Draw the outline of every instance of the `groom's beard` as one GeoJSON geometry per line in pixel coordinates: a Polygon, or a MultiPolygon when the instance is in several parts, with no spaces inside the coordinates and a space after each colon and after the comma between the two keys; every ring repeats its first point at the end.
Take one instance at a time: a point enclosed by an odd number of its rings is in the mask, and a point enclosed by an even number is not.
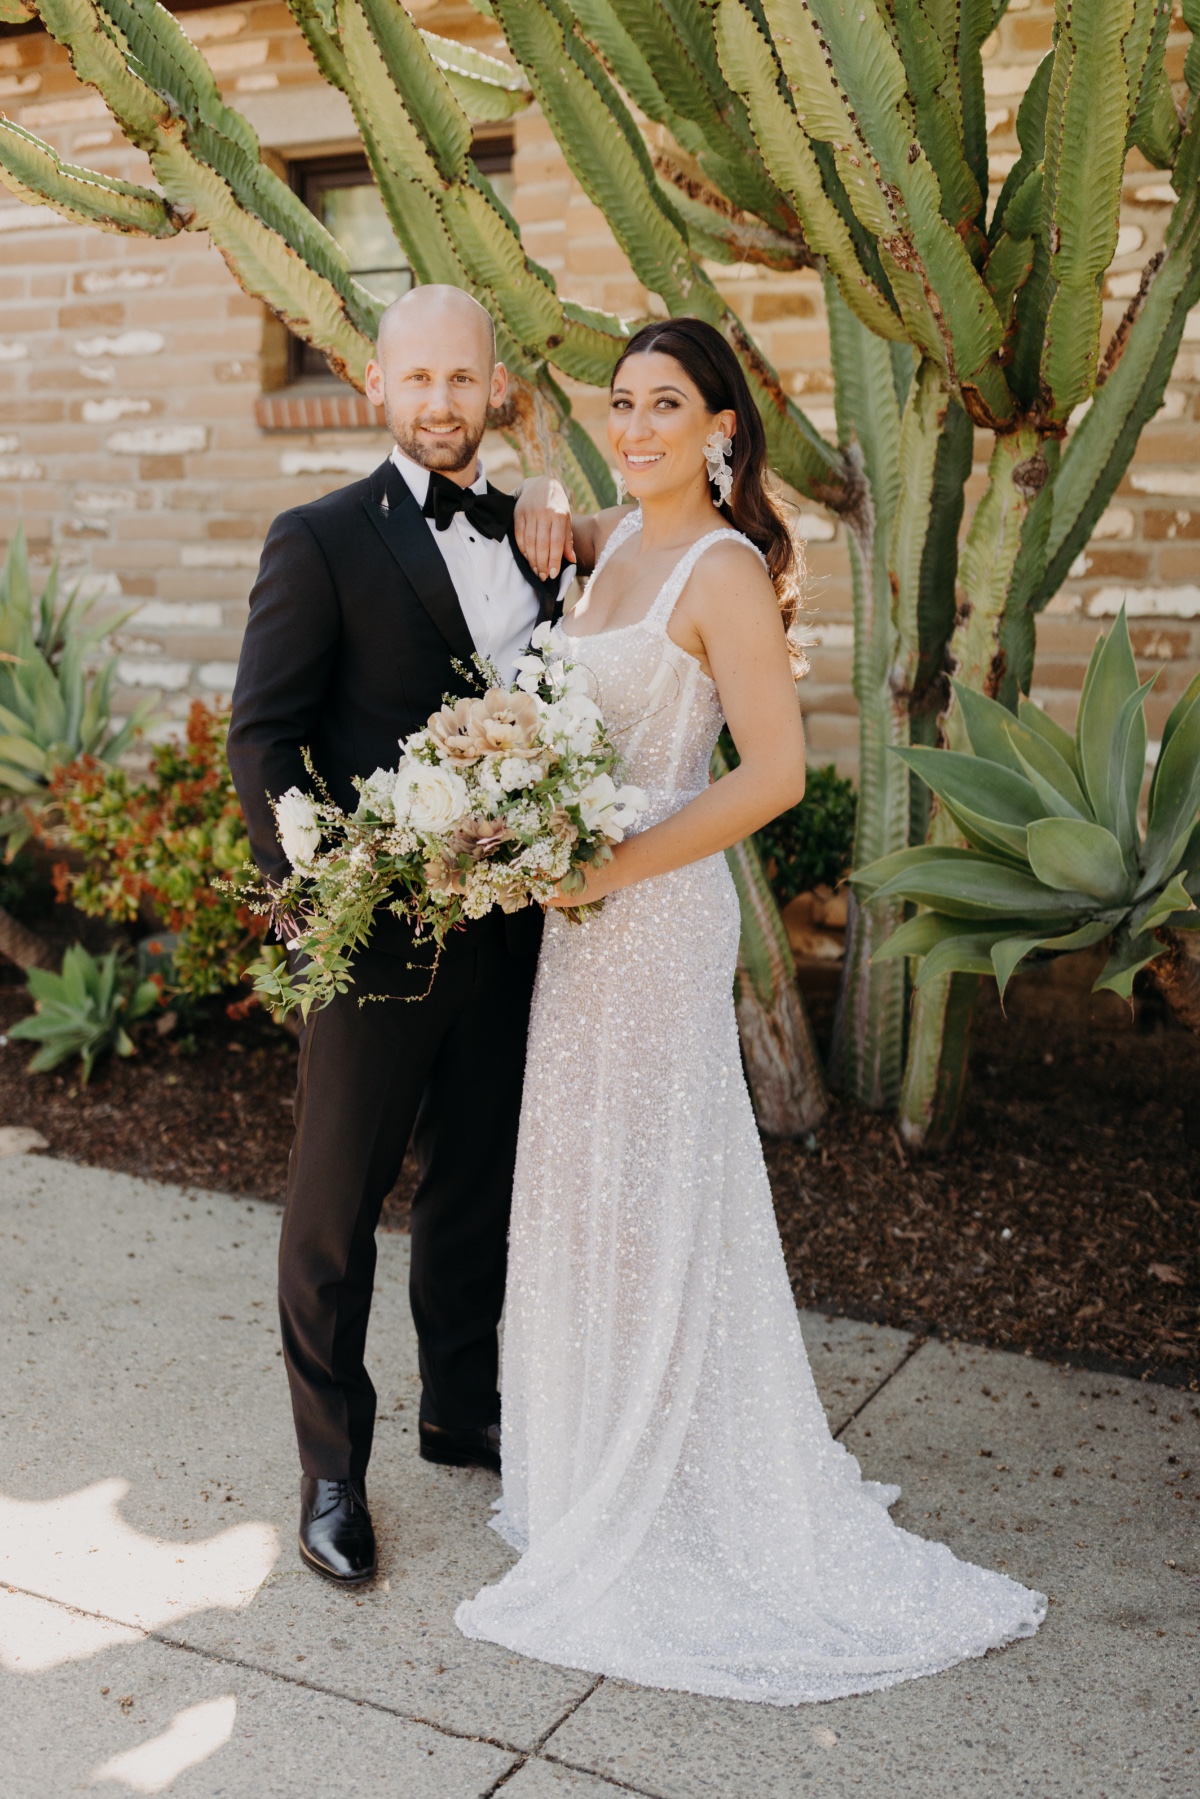
{"type": "Polygon", "coordinates": [[[457,413],[423,417],[418,420],[403,420],[395,418],[385,399],[385,416],[388,427],[401,452],[422,467],[443,472],[458,472],[475,464],[485,427],[483,422],[477,427],[457,413]],[[443,443],[432,441],[419,434],[421,426],[444,429],[451,426],[459,426],[459,434],[443,443]]]}

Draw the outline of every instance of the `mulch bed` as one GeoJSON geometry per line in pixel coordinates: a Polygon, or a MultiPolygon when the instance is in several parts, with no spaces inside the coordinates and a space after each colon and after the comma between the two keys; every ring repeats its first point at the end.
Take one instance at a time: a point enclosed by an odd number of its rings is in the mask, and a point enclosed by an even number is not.
{"type": "MultiPolygon", "coordinates": [[[[828,1119],[808,1143],[768,1142],[766,1150],[793,1286],[802,1305],[1200,1388],[1200,1153],[1184,1139],[1184,1121],[1200,1113],[1200,1040],[1172,1027],[1152,1001],[1140,1002],[1137,1024],[1099,1028],[1084,1017],[1002,1016],[992,997],[981,1007],[966,1122],[949,1155],[912,1161],[889,1121],[835,1099],[828,1119]]],[[[0,1044],[0,1122],[39,1129],[55,1154],[97,1166],[276,1201],[284,1196],[296,1045],[260,1015],[236,1026],[218,1014],[186,1039],[145,1035],[137,1058],[103,1064],[82,1092],[73,1069],[28,1075],[29,1044],[0,1044]]],[[[414,1170],[408,1164],[384,1214],[387,1227],[404,1229],[414,1170]]],[[[0,984],[0,1034],[29,1008],[23,987],[0,984]]]]}

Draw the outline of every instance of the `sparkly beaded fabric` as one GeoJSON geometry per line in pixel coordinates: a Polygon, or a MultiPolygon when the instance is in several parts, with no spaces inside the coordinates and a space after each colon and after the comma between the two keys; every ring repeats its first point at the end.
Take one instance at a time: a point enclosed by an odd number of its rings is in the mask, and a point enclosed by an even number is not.
{"type": "MultiPolygon", "coordinates": [[[[833,1699],[933,1673],[1038,1628],[1046,1599],[897,1527],[887,1513],[899,1490],[863,1480],[856,1459],[831,1438],[806,1359],[739,1053],[732,994],[739,929],[739,905],[722,855],[610,895],[598,917],[580,926],[549,913],[533,1004],[512,1220],[503,1365],[503,1496],[494,1525],[522,1557],[503,1579],[457,1609],[461,1631],[538,1659],[662,1688],[780,1704],[833,1699]]],[[[722,717],[717,687],[666,634],[671,612],[694,565],[710,544],[738,534],[719,530],[690,547],[641,624],[570,640],[574,659],[592,670],[601,707],[624,750],[627,778],[650,791],[652,824],[702,791],[722,717]]],[[[640,527],[634,513],[610,539],[607,554],[640,527]]]]}

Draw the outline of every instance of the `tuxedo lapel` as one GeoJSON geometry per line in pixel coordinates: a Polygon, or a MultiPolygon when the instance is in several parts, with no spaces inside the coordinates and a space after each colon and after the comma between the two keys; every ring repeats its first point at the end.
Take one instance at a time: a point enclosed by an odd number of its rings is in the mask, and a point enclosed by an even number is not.
{"type": "Polygon", "coordinates": [[[476,649],[448,570],[425,519],[403,477],[389,459],[372,475],[369,492],[363,503],[368,516],[429,616],[457,656],[469,662],[476,649]]]}
{"type": "Polygon", "coordinates": [[[561,614],[559,595],[561,580],[561,571],[558,577],[543,579],[537,575],[520,550],[516,542],[514,526],[510,524],[507,537],[510,549],[518,568],[537,597],[539,606],[539,622],[556,622],[561,614]]]}

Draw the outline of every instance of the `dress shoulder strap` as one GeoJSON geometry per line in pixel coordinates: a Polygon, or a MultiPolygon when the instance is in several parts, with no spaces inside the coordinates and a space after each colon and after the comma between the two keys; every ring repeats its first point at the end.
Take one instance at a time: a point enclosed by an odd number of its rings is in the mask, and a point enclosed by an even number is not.
{"type": "Polygon", "coordinates": [[[689,547],[671,572],[643,621],[645,626],[665,633],[674,609],[692,572],[705,552],[720,541],[735,541],[744,545],[766,566],[765,558],[755,545],[742,533],[728,527],[715,530],[700,538],[689,547]]]}
{"type": "Polygon", "coordinates": [[[619,521],[610,534],[603,547],[591,575],[590,580],[594,581],[618,547],[628,540],[633,534],[641,528],[641,514],[640,507],[636,507],[619,521]]]}

